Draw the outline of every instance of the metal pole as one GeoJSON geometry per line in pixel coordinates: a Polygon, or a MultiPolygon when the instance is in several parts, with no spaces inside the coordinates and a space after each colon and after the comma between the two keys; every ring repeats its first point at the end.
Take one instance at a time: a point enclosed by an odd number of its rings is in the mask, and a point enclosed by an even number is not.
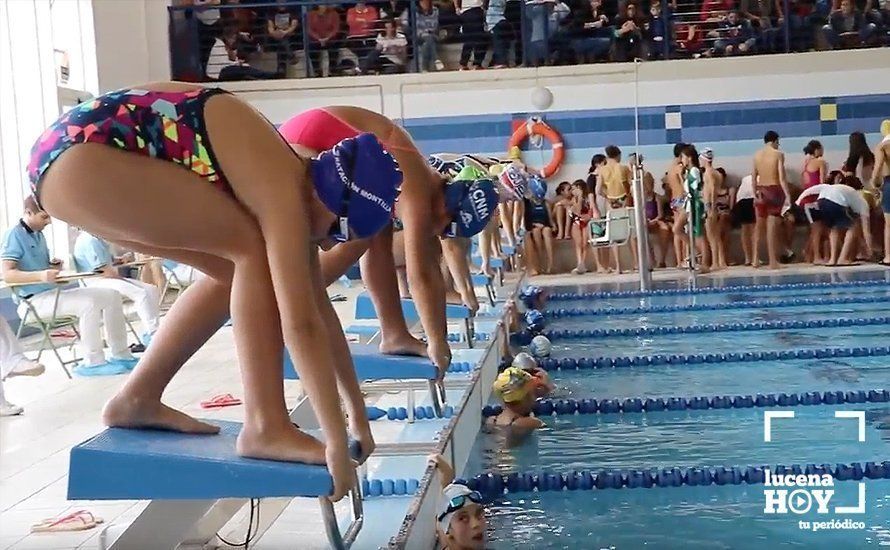
{"type": "Polygon", "coordinates": [[[783,13],[784,17],[783,26],[784,44],[786,53],[790,52],[791,48],[790,29],[790,0],[783,0],[783,13]]]}
{"type": "Polygon", "coordinates": [[[636,162],[633,170],[632,191],[634,202],[634,209],[640,282],[640,290],[645,291],[651,290],[652,286],[651,268],[648,241],[648,231],[645,213],[645,198],[642,185],[642,166],[639,148],[639,67],[642,60],[635,58],[634,66],[635,81],[634,85],[635,105],[634,103],[635,147],[636,162]]]}

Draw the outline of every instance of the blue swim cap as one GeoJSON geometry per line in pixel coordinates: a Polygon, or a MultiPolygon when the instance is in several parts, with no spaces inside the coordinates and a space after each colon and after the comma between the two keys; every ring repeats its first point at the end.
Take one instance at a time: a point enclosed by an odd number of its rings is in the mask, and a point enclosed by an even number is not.
{"type": "Polygon", "coordinates": [[[545,180],[539,176],[533,176],[529,182],[529,190],[534,198],[540,200],[544,200],[547,190],[547,184],[545,180]]]}
{"type": "Polygon", "coordinates": [[[527,325],[532,325],[542,323],[544,322],[544,316],[539,310],[535,309],[530,309],[525,314],[525,318],[527,325]]]}
{"type": "Polygon", "coordinates": [[[394,204],[399,193],[403,177],[397,163],[373,134],[363,133],[354,138],[346,138],[329,150],[322,153],[311,162],[311,175],[319,198],[330,212],[334,213],[338,218],[331,230],[330,237],[342,242],[354,237],[359,239],[373,236],[392,221],[394,204]]]}
{"type": "Polygon", "coordinates": [[[435,171],[444,176],[452,178],[456,177],[462,168],[463,167],[460,163],[453,160],[445,160],[436,155],[430,155],[427,160],[428,163],[435,171]]]}
{"type": "Polygon", "coordinates": [[[443,234],[446,237],[471,237],[482,231],[496,211],[498,200],[498,195],[493,181],[489,179],[480,179],[475,181],[454,181],[446,184],[444,192],[446,209],[453,218],[443,234]]]}

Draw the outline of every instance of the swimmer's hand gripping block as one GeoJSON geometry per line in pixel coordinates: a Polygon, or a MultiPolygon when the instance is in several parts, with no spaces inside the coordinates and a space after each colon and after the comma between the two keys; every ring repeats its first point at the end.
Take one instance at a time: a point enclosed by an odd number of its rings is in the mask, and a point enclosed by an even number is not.
{"type": "MultiPolygon", "coordinates": [[[[358,379],[362,381],[399,379],[404,380],[414,379],[425,380],[437,380],[437,370],[427,357],[399,356],[381,354],[376,345],[364,345],[352,344],[349,346],[358,379]]],[[[299,379],[289,354],[285,351],[284,362],[284,379],[299,379]]]]}
{"type": "MultiPolygon", "coordinates": [[[[356,319],[377,319],[377,315],[370,296],[366,291],[358,295],[356,302],[355,313],[356,319]]],[[[470,311],[466,306],[457,304],[446,304],[446,319],[466,319],[471,317],[470,311]]],[[[406,320],[410,322],[419,320],[419,315],[412,299],[402,299],[401,303],[403,314],[406,320]]]]}
{"type": "Polygon", "coordinates": [[[242,424],[231,422],[211,421],[222,428],[217,435],[195,435],[165,431],[110,428],[73,448],[70,453],[68,500],[162,500],[287,497],[314,497],[331,495],[334,483],[325,466],[241,458],[236,454],[235,443],[242,424]]]}

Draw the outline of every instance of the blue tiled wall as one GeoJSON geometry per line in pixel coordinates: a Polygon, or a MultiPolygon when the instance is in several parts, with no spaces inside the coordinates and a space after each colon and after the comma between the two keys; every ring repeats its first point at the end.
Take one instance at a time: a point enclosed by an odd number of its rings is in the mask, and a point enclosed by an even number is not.
{"type": "MultiPolygon", "coordinates": [[[[640,109],[640,145],[668,145],[680,141],[695,143],[761,139],[766,130],[771,129],[788,138],[812,138],[847,134],[853,131],[875,132],[884,118],[890,118],[890,94],[861,96],[823,97],[689,105],[670,105],[640,109]]],[[[514,123],[526,120],[528,113],[406,119],[405,126],[425,153],[446,152],[472,152],[502,154],[513,131],[514,123]]],[[[552,112],[546,114],[545,120],[562,134],[566,147],[571,150],[600,148],[609,144],[628,145],[634,143],[634,112],[632,108],[552,112]]]]}

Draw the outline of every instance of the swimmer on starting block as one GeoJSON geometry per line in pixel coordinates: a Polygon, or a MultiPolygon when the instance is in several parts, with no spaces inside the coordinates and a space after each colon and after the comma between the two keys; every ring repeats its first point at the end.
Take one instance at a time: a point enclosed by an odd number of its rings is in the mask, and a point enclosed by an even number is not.
{"type": "Polygon", "coordinates": [[[251,458],[326,464],[334,482],[333,500],[345,495],[355,477],[347,443],[347,426],[340,404],[342,398],[349,416],[349,432],[360,442],[363,462],[375,447],[352,361],[338,360],[330,350],[337,344],[347,346],[339,321],[328,299],[316,251],[337,241],[368,238],[389,224],[402,178],[396,163],[374,136],[366,133],[339,143],[313,161],[295,154],[266,119],[252,107],[224,90],[177,83],[154,83],[111,92],[72,108],[42,134],[33,148],[28,170],[32,193],[50,214],[122,247],[195,266],[206,274],[175,302],[138,366],[102,413],[106,424],[113,427],[165,429],[191,433],[216,433],[220,429],[161,404],[164,388],[187,360],[228,320],[231,311],[245,394],[245,420],[237,441],[238,454],[251,458]],[[285,406],[281,368],[286,343],[325,435],[324,444],[294,427],[285,406]]]}
{"type": "Polygon", "coordinates": [[[342,244],[323,254],[321,260],[325,283],[332,283],[360,258],[363,281],[367,285],[380,321],[382,338],[380,352],[398,355],[427,355],[443,374],[451,362],[451,352],[447,340],[444,284],[439,266],[440,237],[471,237],[483,229],[494,212],[497,201],[497,191],[489,180],[449,183],[429,166],[406,131],[381,114],[358,107],[331,106],[306,111],[293,117],[279,127],[279,132],[295,151],[309,157],[344,139],[366,132],[376,135],[396,160],[404,175],[403,191],[399,199],[399,212],[391,224],[373,238],[342,244]],[[428,341],[425,345],[410,334],[402,312],[396,269],[400,264],[406,267],[410,289],[428,341]]]}

